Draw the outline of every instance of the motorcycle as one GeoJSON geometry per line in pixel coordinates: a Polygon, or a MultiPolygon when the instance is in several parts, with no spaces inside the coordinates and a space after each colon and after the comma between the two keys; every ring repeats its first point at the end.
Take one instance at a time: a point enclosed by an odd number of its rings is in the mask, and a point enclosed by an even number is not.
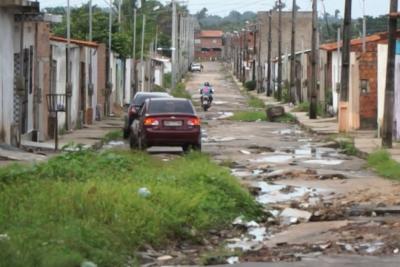
{"type": "Polygon", "coordinates": [[[206,111],[210,108],[211,104],[211,100],[209,96],[205,95],[206,96],[203,96],[201,100],[202,102],[202,107],[204,111],[206,111]]]}

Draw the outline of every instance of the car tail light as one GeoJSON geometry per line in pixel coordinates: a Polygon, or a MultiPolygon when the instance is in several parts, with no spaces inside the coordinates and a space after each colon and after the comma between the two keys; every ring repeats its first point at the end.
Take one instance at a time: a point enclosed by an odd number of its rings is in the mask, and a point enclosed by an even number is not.
{"type": "Polygon", "coordinates": [[[157,119],[153,118],[146,118],[144,121],[144,125],[147,126],[157,126],[159,125],[159,121],[157,119]]]}
{"type": "Polygon", "coordinates": [[[198,118],[189,118],[187,122],[188,126],[200,126],[200,119],[198,118]]]}

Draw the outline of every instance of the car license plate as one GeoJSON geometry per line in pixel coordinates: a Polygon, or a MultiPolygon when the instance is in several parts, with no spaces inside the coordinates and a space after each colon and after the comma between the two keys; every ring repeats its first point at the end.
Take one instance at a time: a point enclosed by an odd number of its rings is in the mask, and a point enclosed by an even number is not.
{"type": "Polygon", "coordinates": [[[164,125],[170,127],[175,127],[182,126],[182,121],[166,121],[165,120],[164,125]]]}
{"type": "Polygon", "coordinates": [[[205,99],[203,102],[203,105],[207,105],[208,103],[207,99],[206,101],[205,99]]]}

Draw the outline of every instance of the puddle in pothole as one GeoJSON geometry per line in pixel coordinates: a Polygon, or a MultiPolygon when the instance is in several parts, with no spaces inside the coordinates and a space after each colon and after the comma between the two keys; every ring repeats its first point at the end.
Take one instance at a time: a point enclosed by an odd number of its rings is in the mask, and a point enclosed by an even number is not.
{"type": "Polygon", "coordinates": [[[307,160],[302,163],[314,165],[327,165],[332,166],[339,165],[343,163],[343,160],[333,159],[317,159],[313,160],[307,160]]]}
{"type": "Polygon", "coordinates": [[[111,141],[109,142],[102,147],[105,149],[110,149],[124,146],[125,145],[124,141],[111,141]]]}
{"type": "Polygon", "coordinates": [[[288,135],[299,135],[304,133],[304,132],[298,129],[294,128],[292,129],[285,129],[274,131],[273,134],[288,135]]]}
{"type": "Polygon", "coordinates": [[[216,105],[221,105],[226,104],[229,102],[225,101],[214,101],[212,102],[216,105]]]}
{"type": "Polygon", "coordinates": [[[251,162],[258,163],[287,163],[292,160],[295,159],[301,158],[305,158],[305,156],[298,155],[282,154],[275,154],[277,155],[272,155],[252,160],[251,161],[251,162]]]}
{"type": "Polygon", "coordinates": [[[315,198],[319,196],[324,193],[327,193],[327,191],[323,189],[312,188],[296,186],[291,186],[279,184],[272,184],[265,182],[254,182],[254,186],[261,189],[260,194],[256,199],[259,203],[264,204],[268,204],[275,203],[284,202],[301,199],[304,195],[308,194],[310,198],[315,198]],[[291,190],[286,190],[289,186],[291,190]]]}
{"type": "Polygon", "coordinates": [[[212,119],[215,120],[220,120],[229,118],[235,115],[234,114],[233,112],[218,112],[218,114],[219,116],[212,119]]]}
{"type": "Polygon", "coordinates": [[[247,251],[256,250],[262,247],[263,242],[269,237],[266,227],[262,226],[254,221],[247,222],[241,217],[239,217],[234,220],[233,225],[247,228],[246,233],[237,238],[227,239],[227,248],[234,250],[238,249],[243,251],[247,251]]]}

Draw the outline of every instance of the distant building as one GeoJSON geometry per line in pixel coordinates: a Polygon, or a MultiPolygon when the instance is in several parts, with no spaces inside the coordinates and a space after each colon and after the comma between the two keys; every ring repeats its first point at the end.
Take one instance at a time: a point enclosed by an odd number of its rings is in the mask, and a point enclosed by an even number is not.
{"type": "Polygon", "coordinates": [[[223,54],[223,32],[216,30],[203,30],[195,34],[195,58],[198,60],[217,60],[221,58],[223,54]]]}

